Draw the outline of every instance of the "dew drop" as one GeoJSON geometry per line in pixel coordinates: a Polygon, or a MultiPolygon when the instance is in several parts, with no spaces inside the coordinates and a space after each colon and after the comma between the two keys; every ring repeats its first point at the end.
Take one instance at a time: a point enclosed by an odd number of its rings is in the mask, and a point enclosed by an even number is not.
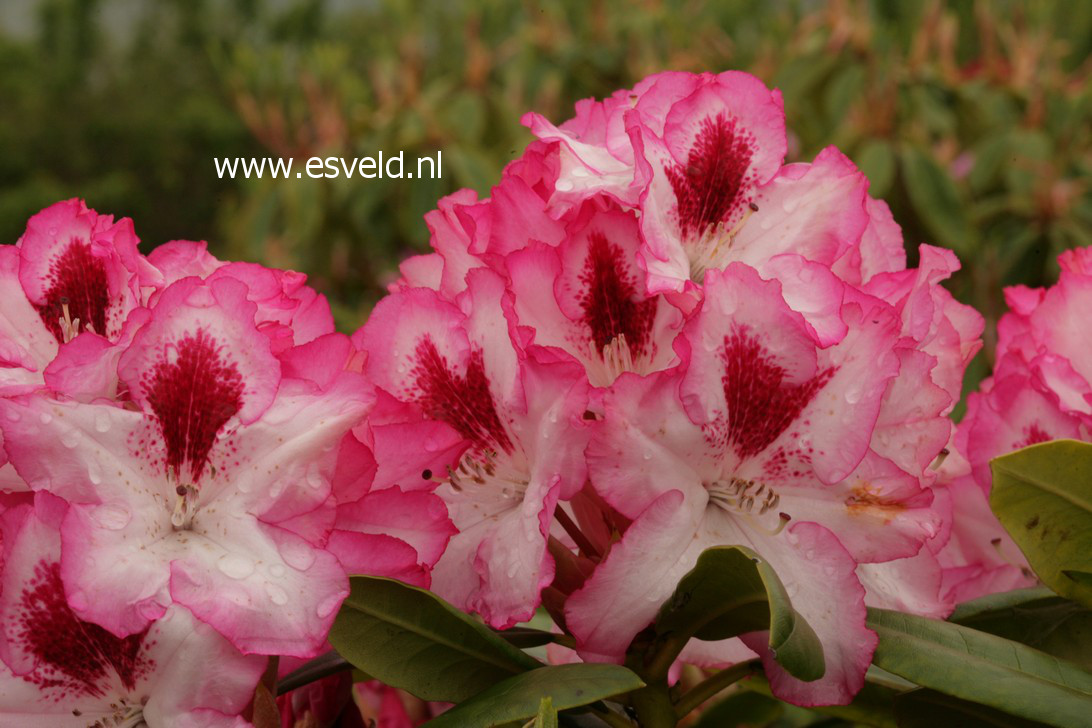
{"type": "Polygon", "coordinates": [[[60,439],[63,446],[69,449],[74,449],[80,444],[80,433],[73,429],[62,434],[60,439]]]}
{"type": "Polygon", "coordinates": [[[265,590],[270,599],[275,605],[282,606],[288,603],[288,596],[284,589],[275,584],[267,582],[265,585],[265,590]]]}
{"type": "Polygon", "coordinates": [[[85,611],[88,607],[88,598],[85,592],[81,590],[77,590],[68,595],[68,605],[74,610],[78,612],[85,611]]]}
{"type": "Polygon", "coordinates": [[[53,419],[52,415],[46,412],[42,412],[39,417],[40,421],[43,425],[49,424],[53,419]]]}
{"type": "Polygon", "coordinates": [[[816,552],[812,549],[808,549],[805,553],[805,558],[809,560],[810,560],[814,559],[815,553],[816,552]]]}
{"type": "Polygon", "coordinates": [[[824,566],[824,571],[825,575],[829,577],[834,575],[835,571],[834,567],[830,565],[824,566]]]}
{"type": "Polygon", "coordinates": [[[305,478],[308,485],[312,488],[317,489],[321,488],[325,484],[325,480],[318,468],[312,468],[307,473],[305,478]]]}
{"type": "Polygon", "coordinates": [[[862,389],[858,386],[852,386],[847,389],[844,396],[847,403],[851,404],[855,404],[860,401],[862,394],[862,389]]]}
{"type": "Polygon", "coordinates": [[[132,514],[128,507],[120,503],[108,503],[96,507],[92,513],[93,519],[102,527],[106,529],[116,531],[125,528],[131,520],[132,514]]]}
{"type": "Polygon", "coordinates": [[[519,562],[512,562],[508,567],[506,571],[506,576],[510,579],[515,577],[519,570],[519,562]]]}
{"type": "Polygon", "coordinates": [[[311,567],[316,559],[316,555],[312,548],[301,542],[293,541],[286,541],[280,545],[279,550],[284,561],[293,568],[300,571],[304,571],[311,567]]]}
{"type": "Polygon", "coordinates": [[[277,563],[273,563],[269,568],[269,574],[275,578],[283,577],[285,573],[285,569],[283,565],[277,563]]]}
{"type": "Polygon", "coordinates": [[[316,614],[320,619],[324,619],[334,612],[340,605],[344,597],[343,593],[326,598],[326,599],[319,603],[316,609],[316,614]]]}
{"type": "Polygon", "coordinates": [[[239,580],[250,576],[254,571],[254,564],[252,560],[242,555],[228,553],[221,556],[217,563],[217,567],[222,573],[230,578],[239,580]]]}
{"type": "Polygon", "coordinates": [[[95,428],[97,432],[102,433],[109,431],[111,424],[110,416],[105,412],[98,412],[95,417],[95,428]]]}
{"type": "Polygon", "coordinates": [[[99,485],[102,481],[102,473],[96,463],[93,462],[88,465],[88,480],[94,485],[99,485]]]}
{"type": "Polygon", "coordinates": [[[574,185],[572,181],[564,178],[559,178],[555,184],[555,187],[558,191],[565,192],[571,191],[573,189],[574,185]]]}

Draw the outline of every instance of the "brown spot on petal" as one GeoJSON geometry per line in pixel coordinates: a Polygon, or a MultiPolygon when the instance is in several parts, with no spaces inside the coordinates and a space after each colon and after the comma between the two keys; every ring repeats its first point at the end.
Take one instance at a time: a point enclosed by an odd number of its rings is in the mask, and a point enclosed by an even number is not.
{"type": "Polygon", "coordinates": [[[883,518],[885,523],[889,522],[897,515],[906,509],[906,505],[897,499],[885,498],[869,481],[860,481],[853,488],[851,494],[847,497],[845,502],[848,511],[851,515],[870,516],[883,518]]]}

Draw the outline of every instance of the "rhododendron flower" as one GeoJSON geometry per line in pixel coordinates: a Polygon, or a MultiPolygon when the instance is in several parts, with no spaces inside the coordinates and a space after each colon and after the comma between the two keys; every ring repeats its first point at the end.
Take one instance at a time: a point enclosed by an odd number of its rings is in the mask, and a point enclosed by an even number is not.
{"type": "Polygon", "coordinates": [[[818,681],[805,684],[781,670],[766,647],[764,634],[744,635],[743,641],[762,656],[776,695],[803,704],[846,703],[860,689],[876,638],[864,627],[864,591],[854,572],[859,562],[880,562],[915,555],[938,528],[928,489],[869,447],[886,392],[901,366],[895,352],[900,326],[897,311],[884,302],[829,280],[826,288],[837,306],[845,333],[826,345],[808,319],[788,306],[778,281],[763,281],[752,268],[735,263],[722,272],[710,271],[705,280],[705,300],[686,325],[678,347],[684,366],[648,378],[623,375],[605,398],[606,418],[597,429],[587,452],[592,484],[612,506],[635,521],[581,590],[572,595],[564,614],[585,658],[619,659],[633,636],[646,626],[703,549],[717,545],[747,544],[772,564],[794,600],[794,606],[814,628],[824,646],[827,673],[818,681]]]}
{"type": "Polygon", "coordinates": [[[676,359],[672,343],[682,325],[682,313],[662,296],[647,295],[636,256],[640,238],[637,217],[608,204],[603,208],[589,200],[567,225],[566,237],[557,248],[539,242],[505,257],[518,331],[530,343],[558,350],[583,365],[593,386],[608,387],[622,372],[631,371],[643,374],[664,369],[676,359]]]}
{"type": "Polygon", "coordinates": [[[88,209],[82,201],[74,199],[52,205],[30,218],[26,231],[15,246],[0,246],[0,297],[3,301],[3,312],[0,316],[0,394],[26,391],[42,384],[42,373],[61,347],[83,332],[92,332],[108,340],[116,340],[130,312],[143,303],[148,287],[158,284],[159,274],[137,251],[137,241],[130,219],[113,222],[113,218],[88,209]]]}
{"type": "Polygon", "coordinates": [[[945,568],[946,585],[962,600],[1035,583],[1024,558],[989,509],[987,500],[991,485],[989,460],[1015,450],[1044,441],[1064,438],[1092,441],[1092,351],[1087,343],[1085,320],[1092,301],[1092,255],[1087,248],[1065,252],[1059,259],[1061,274],[1057,285],[1045,290],[1016,287],[1004,291],[1011,310],[999,321],[995,373],[981,383],[979,391],[969,396],[966,416],[959,427],[954,445],[967,462],[963,468],[951,467],[946,483],[955,505],[951,541],[938,555],[945,568]]]}
{"type": "Polygon", "coordinates": [[[185,608],[175,605],[141,631],[119,638],[96,624],[85,622],[70,608],[60,576],[61,534],[67,506],[60,498],[41,493],[33,501],[7,502],[0,520],[4,545],[0,614],[3,632],[0,638],[0,711],[5,726],[173,726],[237,726],[245,722],[237,717],[248,704],[266,663],[265,658],[242,655],[212,628],[194,619],[185,608]]]}
{"type": "Polygon", "coordinates": [[[735,260],[745,262],[762,270],[762,262],[785,251],[800,254],[813,261],[855,270],[846,279],[856,284],[873,272],[901,269],[906,264],[900,243],[886,233],[884,217],[886,207],[867,198],[868,181],[845,156],[829,147],[810,164],[781,165],[787,148],[780,92],[768,90],[757,78],[734,70],[717,75],[670,72],[645,78],[630,94],[621,92],[601,102],[582,102],[576,119],[558,128],[533,113],[523,120],[539,138],[560,144],[560,168],[550,206],[571,205],[593,194],[606,194],[641,211],[642,257],[650,292],[686,290],[690,281],[701,282],[706,270],[720,268],[735,260]]]}
{"type": "Polygon", "coordinates": [[[165,286],[186,277],[195,276],[210,282],[223,278],[234,278],[247,284],[247,298],[258,306],[255,318],[259,328],[271,340],[274,353],[278,354],[295,345],[303,344],[334,331],[334,323],[328,302],[312,288],[305,285],[306,276],[298,272],[267,268],[253,263],[220,261],[208,253],[204,242],[172,241],[158,247],[149,254],[148,260],[162,274],[165,286]]]}
{"type": "MultiPolygon", "coordinates": [[[[445,500],[459,534],[454,535],[432,573],[432,589],[459,607],[480,613],[489,623],[502,628],[530,617],[539,602],[540,590],[553,579],[553,562],[546,547],[557,500],[571,497],[584,484],[584,429],[580,420],[586,409],[587,387],[582,370],[573,364],[543,363],[512,345],[509,324],[501,308],[505,282],[489,269],[479,268],[468,273],[466,291],[458,297],[458,306],[444,301],[435,290],[408,288],[380,302],[357,339],[367,354],[367,372],[374,384],[421,414],[405,420],[409,446],[431,455],[445,449],[443,431],[458,433],[462,441],[446,471],[421,472],[416,478],[442,482],[436,492],[445,500]],[[412,437],[414,421],[421,434],[412,437]]],[[[380,461],[393,454],[376,449],[380,461]]]]}
{"type": "Polygon", "coordinates": [[[366,411],[369,396],[358,375],[342,371],[321,389],[314,381],[283,376],[270,339],[259,329],[246,284],[224,276],[208,282],[186,277],[164,290],[119,360],[117,372],[132,402],[125,408],[109,402],[82,403],[38,393],[0,401],[6,450],[19,473],[35,490],[48,490],[71,503],[63,524],[60,572],[72,610],[84,621],[94,622],[119,637],[140,633],[178,603],[245,652],[307,656],[320,649],[337,607],[348,591],[344,573],[336,558],[321,547],[331,524],[322,505],[328,500],[339,441],[366,411]]]}

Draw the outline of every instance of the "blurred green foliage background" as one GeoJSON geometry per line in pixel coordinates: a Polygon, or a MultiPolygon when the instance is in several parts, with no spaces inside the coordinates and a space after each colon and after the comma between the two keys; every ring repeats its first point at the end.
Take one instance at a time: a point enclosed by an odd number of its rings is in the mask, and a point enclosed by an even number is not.
{"type": "MultiPolygon", "coordinates": [[[[912,250],[923,240],[956,250],[966,266],[950,286],[994,321],[1003,310],[1001,284],[1047,285],[1056,273],[1055,253],[1092,240],[1092,2],[931,2],[743,0],[733,2],[585,0],[531,1],[375,0],[360,3],[314,0],[43,0],[0,6],[0,240],[15,241],[30,214],[58,199],[79,195],[100,211],[133,217],[146,249],[173,238],[208,239],[216,254],[302,270],[329,296],[345,329],[360,323],[404,257],[427,246],[428,232],[421,219],[440,196],[466,185],[485,195],[503,167],[529,139],[518,118],[530,108],[560,122],[579,98],[606,95],[658,70],[749,70],[784,92],[792,160],[809,160],[824,146],[835,143],[870,175],[873,193],[888,200],[912,250]],[[212,157],[370,155],[381,149],[415,156],[444,151],[442,180],[219,180],[212,157]]],[[[972,380],[988,367],[991,340],[972,380]]]]}

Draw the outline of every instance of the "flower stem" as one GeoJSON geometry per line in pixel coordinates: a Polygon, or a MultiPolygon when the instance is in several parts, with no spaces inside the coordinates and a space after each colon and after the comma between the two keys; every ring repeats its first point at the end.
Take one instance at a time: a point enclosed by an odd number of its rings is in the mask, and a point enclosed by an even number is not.
{"type": "Polygon", "coordinates": [[[675,705],[675,713],[678,719],[681,719],[702,704],[729,686],[746,677],[756,670],[758,666],[758,662],[753,660],[736,664],[717,672],[680,697],[675,705]]]}

